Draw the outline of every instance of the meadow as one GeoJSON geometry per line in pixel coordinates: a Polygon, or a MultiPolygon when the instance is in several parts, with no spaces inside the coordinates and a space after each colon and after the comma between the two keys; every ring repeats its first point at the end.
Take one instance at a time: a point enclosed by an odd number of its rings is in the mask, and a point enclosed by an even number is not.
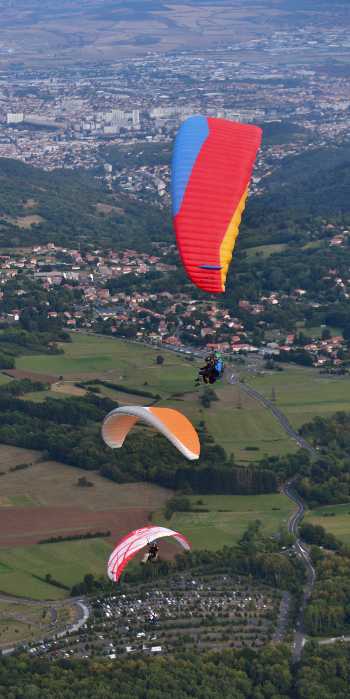
{"type": "Polygon", "coordinates": [[[192,365],[182,357],[172,352],[148,348],[143,345],[103,336],[89,335],[85,333],[72,333],[72,343],[62,343],[61,347],[64,351],[64,355],[35,355],[19,357],[16,361],[16,368],[21,370],[45,373],[64,377],[65,380],[77,381],[97,378],[124,385],[129,388],[139,388],[165,396],[177,391],[185,391],[193,382],[194,369],[192,365]],[[163,365],[158,365],[155,358],[161,353],[165,360],[163,365]]]}
{"type": "MultiPolygon", "coordinates": [[[[244,463],[258,460],[265,456],[284,454],[295,450],[295,445],[272,415],[256,401],[244,395],[237,386],[228,384],[225,380],[215,385],[215,391],[219,399],[208,408],[203,407],[200,400],[201,391],[193,388],[199,362],[191,362],[179,354],[161,349],[155,349],[113,338],[101,337],[80,333],[72,333],[72,342],[61,344],[64,354],[55,356],[39,355],[24,356],[17,359],[16,368],[27,371],[39,371],[63,377],[64,381],[53,385],[50,393],[42,392],[26,395],[33,400],[43,400],[49,395],[58,398],[75,392],[74,382],[97,378],[113,383],[120,384],[130,389],[142,389],[161,396],[159,404],[179,409],[197,424],[204,419],[209,431],[217,442],[223,446],[228,454],[233,453],[237,461],[244,463]],[[164,357],[164,365],[157,365],[156,358],[159,353],[164,357]]],[[[122,404],[148,404],[150,400],[99,385],[100,393],[122,404]]]]}
{"type": "MultiPolygon", "coordinates": [[[[191,362],[183,356],[172,352],[112,338],[95,336],[84,333],[72,333],[72,342],[61,344],[64,354],[55,356],[41,355],[24,356],[17,359],[16,368],[21,370],[43,372],[63,377],[64,381],[54,384],[50,392],[40,392],[26,396],[33,400],[43,400],[49,395],[56,398],[77,394],[76,381],[100,379],[124,386],[129,389],[142,389],[160,397],[159,404],[177,408],[188,416],[196,425],[203,419],[209,431],[217,442],[224,447],[228,454],[233,453],[238,462],[247,463],[272,455],[283,455],[296,450],[296,444],[285,432],[271,413],[257,401],[249,397],[236,385],[229,385],[225,379],[215,385],[215,391],[219,400],[211,403],[210,408],[204,408],[200,400],[201,390],[194,390],[194,380],[199,362],[191,362]],[[158,353],[165,359],[162,365],[155,363],[158,353]]],[[[338,377],[322,375],[316,369],[284,364],[282,372],[271,371],[251,372],[243,365],[234,369],[242,379],[269,398],[274,394],[276,404],[286,415],[293,427],[297,429],[317,415],[328,417],[337,410],[350,410],[350,376],[338,377]]],[[[99,385],[100,393],[122,404],[147,404],[152,400],[99,385]]]]}
{"type": "Polygon", "coordinates": [[[331,505],[307,511],[305,517],[304,522],[322,526],[326,531],[334,535],[338,539],[344,543],[350,545],[350,503],[347,504],[331,505]]]}
{"type": "Polygon", "coordinates": [[[338,411],[350,411],[350,375],[338,377],[320,374],[318,370],[312,368],[300,367],[293,365],[283,365],[285,369],[281,372],[266,372],[262,375],[245,375],[247,383],[270,399],[274,390],[277,405],[286,415],[293,427],[297,429],[316,416],[328,417],[338,411]]]}
{"type": "Polygon", "coordinates": [[[86,573],[100,576],[105,574],[107,560],[112,549],[112,543],[102,539],[94,539],[92,540],[64,542],[55,544],[35,545],[23,547],[0,548],[0,591],[11,595],[29,597],[35,600],[53,600],[65,598],[69,594],[69,590],[59,588],[39,579],[49,574],[56,580],[70,588],[74,584],[81,581],[86,573]]]}
{"type": "Polygon", "coordinates": [[[293,508],[289,499],[281,494],[273,494],[269,495],[245,496],[224,495],[190,496],[192,508],[203,509],[203,512],[175,512],[170,519],[165,519],[164,513],[158,512],[152,517],[158,523],[180,531],[188,537],[193,547],[215,550],[225,545],[229,546],[237,543],[250,522],[261,520],[263,534],[269,536],[277,532],[280,527],[286,525],[293,508]]]}

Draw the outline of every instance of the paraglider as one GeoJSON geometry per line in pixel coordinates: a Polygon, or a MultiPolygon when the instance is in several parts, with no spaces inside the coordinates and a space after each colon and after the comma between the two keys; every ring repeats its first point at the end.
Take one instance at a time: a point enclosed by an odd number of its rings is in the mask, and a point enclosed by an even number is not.
{"type": "Polygon", "coordinates": [[[130,430],[138,420],[141,420],[161,433],[189,460],[194,460],[199,458],[200,452],[200,444],[198,435],[195,429],[189,420],[183,414],[176,410],[168,408],[156,407],[128,406],[124,406],[113,410],[105,417],[102,427],[102,438],[107,445],[113,448],[121,448],[126,437],[130,430]]]}
{"type": "Polygon", "coordinates": [[[108,561],[107,570],[109,579],[115,582],[119,581],[122,572],[131,559],[140,551],[147,546],[148,547],[147,556],[147,560],[157,560],[159,548],[157,544],[153,545],[155,541],[165,537],[174,537],[186,552],[190,550],[190,544],[186,537],[180,533],[164,527],[150,525],[139,529],[134,530],[121,539],[113,551],[108,561]]]}
{"type": "Polygon", "coordinates": [[[215,352],[206,357],[206,362],[205,366],[200,368],[198,375],[195,381],[195,385],[200,385],[201,381],[206,384],[212,384],[222,377],[224,372],[224,365],[221,354],[219,352],[215,352]]]}
{"type": "Polygon", "coordinates": [[[172,167],[172,201],[173,221],[179,250],[186,272],[195,285],[208,292],[220,293],[225,291],[225,283],[247,196],[252,170],[261,141],[262,131],[259,127],[237,123],[228,120],[199,116],[189,117],[182,125],[175,140],[172,167]]]}

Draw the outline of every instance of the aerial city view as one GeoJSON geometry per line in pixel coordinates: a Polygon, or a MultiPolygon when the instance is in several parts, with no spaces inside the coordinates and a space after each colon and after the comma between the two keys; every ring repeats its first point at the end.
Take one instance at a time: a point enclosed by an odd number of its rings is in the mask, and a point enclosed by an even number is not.
{"type": "Polygon", "coordinates": [[[343,0],[93,0],[0,0],[0,699],[348,699],[350,695],[350,3],[343,0]]]}

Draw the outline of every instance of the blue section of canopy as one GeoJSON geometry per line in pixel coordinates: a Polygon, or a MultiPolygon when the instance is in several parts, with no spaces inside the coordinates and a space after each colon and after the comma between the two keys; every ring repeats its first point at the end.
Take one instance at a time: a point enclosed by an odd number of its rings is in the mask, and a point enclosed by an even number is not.
{"type": "Polygon", "coordinates": [[[173,153],[172,164],[171,192],[172,198],[172,211],[174,217],[179,212],[186,189],[193,167],[204,142],[209,134],[209,130],[207,118],[203,116],[195,116],[189,118],[182,124],[175,141],[173,153]]]}

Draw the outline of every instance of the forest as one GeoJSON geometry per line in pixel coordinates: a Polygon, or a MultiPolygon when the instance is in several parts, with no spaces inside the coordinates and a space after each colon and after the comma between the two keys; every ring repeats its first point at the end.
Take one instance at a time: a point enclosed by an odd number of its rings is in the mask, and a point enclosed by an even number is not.
{"type": "Polygon", "coordinates": [[[170,224],[164,221],[164,216],[157,208],[143,204],[121,194],[113,195],[107,192],[101,183],[87,172],[56,171],[49,173],[17,161],[0,158],[0,183],[2,195],[0,207],[0,245],[14,248],[21,245],[35,245],[50,242],[67,246],[92,244],[108,247],[115,245],[119,248],[134,247],[138,249],[149,249],[152,240],[170,239],[170,224]],[[28,228],[22,228],[17,223],[17,217],[27,216],[28,212],[25,205],[28,200],[36,203],[30,210],[38,217],[38,222],[28,228]],[[110,207],[110,215],[103,214],[97,204],[104,204],[110,207]]]}
{"type": "Polygon", "coordinates": [[[315,636],[349,634],[350,630],[350,553],[349,549],[340,545],[340,550],[330,554],[316,546],[312,546],[312,557],[317,577],[310,601],[305,611],[305,625],[308,633],[315,636]]]}
{"type": "Polygon", "coordinates": [[[319,453],[319,457],[311,459],[309,454],[304,450],[300,450],[295,454],[290,454],[283,457],[270,457],[261,461],[260,466],[274,472],[279,481],[284,481],[291,477],[295,477],[295,486],[301,496],[311,508],[322,505],[350,502],[349,460],[350,450],[350,413],[338,412],[329,418],[316,417],[310,422],[302,426],[300,430],[301,435],[313,445],[319,453]]]}
{"type": "Polygon", "coordinates": [[[7,699],[52,699],[58,697],[65,699],[115,699],[162,699],[170,697],[185,699],[192,697],[199,699],[346,699],[350,682],[350,648],[339,645],[320,648],[315,642],[306,646],[300,665],[292,666],[289,647],[269,645],[258,653],[250,649],[230,650],[201,654],[180,652],[171,658],[137,658],[107,661],[98,659],[84,660],[63,659],[53,662],[44,658],[30,658],[24,654],[0,660],[0,693],[7,699]]]}

